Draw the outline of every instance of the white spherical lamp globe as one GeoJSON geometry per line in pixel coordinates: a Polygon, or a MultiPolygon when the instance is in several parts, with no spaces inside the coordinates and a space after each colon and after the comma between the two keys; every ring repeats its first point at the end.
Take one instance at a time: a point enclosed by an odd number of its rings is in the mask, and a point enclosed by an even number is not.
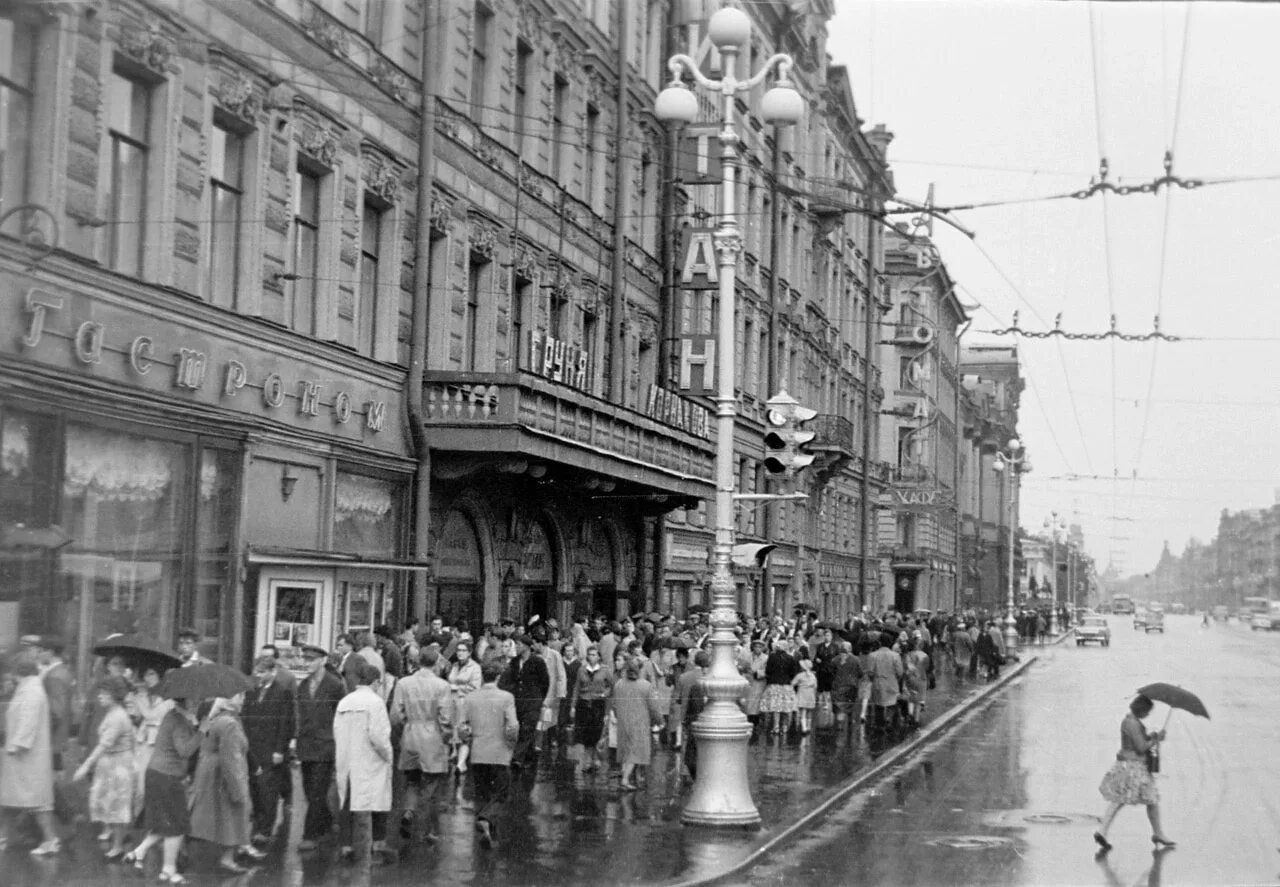
{"type": "Polygon", "coordinates": [[[1008,447],[1011,452],[1016,452],[1021,449],[1022,445],[1018,438],[1012,438],[1008,443],[1008,447]]]}
{"type": "Polygon", "coordinates": [[[744,47],[749,40],[751,26],[749,17],[741,10],[734,7],[723,7],[712,15],[708,24],[708,37],[717,48],[734,47],[744,47]]]}
{"type": "Polygon", "coordinates": [[[658,119],[669,122],[678,123],[691,123],[696,119],[698,112],[698,105],[697,98],[691,90],[681,85],[670,85],[660,92],[655,101],[654,112],[658,119]]]}
{"type": "Polygon", "coordinates": [[[766,123],[774,125],[790,125],[798,123],[803,118],[804,102],[798,91],[789,85],[780,84],[768,90],[761,99],[761,115],[766,123]]]}

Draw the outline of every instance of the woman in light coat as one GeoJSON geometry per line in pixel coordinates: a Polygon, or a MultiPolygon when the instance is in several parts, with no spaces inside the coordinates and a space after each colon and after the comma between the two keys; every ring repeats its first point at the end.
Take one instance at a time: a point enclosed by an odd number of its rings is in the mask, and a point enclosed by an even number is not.
{"type": "Polygon", "coordinates": [[[162,669],[148,666],[143,672],[142,681],[126,701],[125,708],[136,727],[134,752],[137,783],[135,798],[135,814],[142,811],[145,805],[145,773],[154,750],[160,725],[166,715],[174,706],[174,702],[159,695],[158,686],[163,675],[162,669]]]}
{"type": "Polygon", "coordinates": [[[248,742],[239,717],[245,696],[241,693],[229,698],[217,697],[199,729],[203,735],[193,782],[191,801],[190,836],[223,846],[223,854],[219,861],[221,871],[228,874],[241,874],[248,870],[236,862],[236,852],[251,848],[248,742]]]}
{"type": "Polygon", "coordinates": [[[622,768],[621,777],[621,789],[630,791],[638,788],[633,779],[636,768],[648,766],[652,753],[652,727],[661,723],[662,713],[651,683],[641,677],[641,665],[634,659],[628,659],[624,667],[623,678],[614,686],[610,706],[617,719],[617,756],[622,768]]]}
{"type": "Polygon", "coordinates": [[[109,677],[102,680],[96,689],[96,701],[103,714],[98,727],[95,746],[74,774],[75,781],[84,780],[91,772],[93,776],[89,794],[89,815],[92,820],[102,823],[112,838],[105,859],[114,860],[124,855],[125,830],[137,815],[135,797],[137,786],[134,755],[135,729],[123,706],[131,690],[128,682],[122,677],[109,677]]]}
{"type": "Polygon", "coordinates": [[[59,853],[60,845],[53,819],[54,799],[49,704],[35,658],[28,653],[16,658],[10,671],[18,683],[5,712],[3,760],[0,764],[0,808],[6,808],[4,819],[5,829],[0,834],[0,853],[5,849],[14,817],[23,812],[34,814],[42,834],[42,843],[31,851],[32,855],[42,856],[59,853]]]}
{"type": "Polygon", "coordinates": [[[447,720],[456,727],[450,729],[449,742],[457,762],[457,770],[459,774],[466,773],[469,750],[469,745],[455,729],[461,720],[466,696],[475,690],[479,689],[482,683],[480,664],[472,656],[472,645],[469,639],[459,641],[455,647],[454,660],[448,670],[447,677],[452,703],[449,710],[445,713],[447,720]]]}
{"type": "Polygon", "coordinates": [[[340,701],[334,719],[336,781],[343,816],[339,819],[343,858],[352,858],[358,845],[365,860],[370,851],[369,836],[381,847],[385,839],[387,813],[392,807],[392,774],[393,758],[390,721],[385,703],[371,687],[381,676],[377,667],[367,662],[360,662],[355,670],[357,686],[340,701]]]}

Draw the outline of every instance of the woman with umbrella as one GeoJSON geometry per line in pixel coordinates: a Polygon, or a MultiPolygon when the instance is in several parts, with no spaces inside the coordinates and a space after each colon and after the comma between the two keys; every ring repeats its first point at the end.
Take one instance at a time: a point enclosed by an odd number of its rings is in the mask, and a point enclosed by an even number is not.
{"type": "Polygon", "coordinates": [[[135,733],[133,723],[123,707],[132,687],[123,677],[110,676],[100,681],[96,689],[96,702],[102,713],[97,730],[97,743],[73,776],[78,782],[92,773],[93,777],[89,795],[89,813],[91,820],[103,823],[110,838],[110,847],[105,855],[108,860],[115,860],[124,855],[125,832],[135,816],[134,797],[136,786],[134,763],[135,733]]]}
{"type": "MultiPolygon", "coordinates": [[[[249,776],[247,760],[248,741],[239,717],[244,701],[244,691],[231,696],[215,698],[208,714],[199,729],[203,736],[193,783],[191,803],[190,836],[223,846],[223,853],[219,861],[220,870],[231,875],[248,871],[236,862],[237,850],[256,858],[258,853],[251,850],[249,776]]],[[[192,666],[184,671],[200,667],[192,666]]]]}
{"type": "Polygon", "coordinates": [[[158,665],[145,665],[142,671],[142,680],[126,700],[125,707],[135,726],[136,735],[135,750],[135,774],[137,782],[134,801],[135,805],[135,815],[145,807],[145,775],[154,749],[160,726],[165,716],[174,707],[174,702],[159,694],[159,685],[163,676],[164,668],[158,665]]]}
{"type": "Polygon", "coordinates": [[[160,882],[183,883],[186,879],[177,872],[177,860],[184,836],[191,830],[185,783],[191,758],[201,746],[202,735],[196,730],[196,718],[184,699],[176,699],[165,714],[156,732],[144,776],[144,823],[148,832],[138,847],[124,857],[124,861],[133,865],[139,871],[143,870],[147,854],[156,843],[163,842],[160,882]]]}
{"type": "Polygon", "coordinates": [[[1108,804],[1100,830],[1094,833],[1094,838],[1104,854],[1113,847],[1106,837],[1110,827],[1121,807],[1130,804],[1144,804],[1153,832],[1151,840],[1157,849],[1172,848],[1176,843],[1166,837],[1161,826],[1158,793],[1152,774],[1148,769],[1147,754],[1166,735],[1164,730],[1148,732],[1141,723],[1153,710],[1153,701],[1140,693],[1132,701],[1121,726],[1121,746],[1114,763],[1098,788],[1108,804]]]}

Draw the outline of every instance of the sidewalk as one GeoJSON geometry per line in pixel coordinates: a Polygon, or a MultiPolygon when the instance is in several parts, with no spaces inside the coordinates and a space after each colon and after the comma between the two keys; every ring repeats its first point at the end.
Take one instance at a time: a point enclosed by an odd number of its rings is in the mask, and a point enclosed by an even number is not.
{"type": "MultiPolygon", "coordinates": [[[[646,786],[639,792],[621,792],[616,774],[584,779],[565,759],[545,755],[537,773],[523,773],[497,848],[482,848],[474,836],[470,786],[454,784],[438,823],[439,842],[400,846],[394,815],[388,840],[400,850],[400,860],[373,868],[373,885],[468,884],[482,881],[487,885],[595,885],[603,879],[626,884],[699,884],[726,877],[801,830],[832,805],[876,779],[1034,663],[1034,646],[994,682],[954,683],[949,668],[942,669],[936,689],[928,694],[922,728],[889,747],[867,739],[860,730],[823,730],[801,739],[764,738],[750,745],[748,766],[753,798],[763,821],[757,830],[723,830],[682,826],[679,817],[688,788],[681,783],[679,755],[663,747],[656,750],[646,786]]],[[[346,885],[352,870],[338,861],[336,841],[312,853],[298,854],[302,817],[289,816],[265,863],[234,883],[250,885],[346,885]]],[[[35,861],[18,847],[3,855],[5,867],[23,883],[103,885],[104,868],[114,877],[125,873],[119,866],[106,866],[87,826],[82,826],[67,852],[50,861],[35,861]]],[[[188,875],[192,884],[223,883],[213,872],[216,849],[193,845],[188,875]]],[[[148,872],[153,878],[159,860],[152,858],[148,872]]],[[[295,777],[295,798],[303,798],[295,777]]]]}

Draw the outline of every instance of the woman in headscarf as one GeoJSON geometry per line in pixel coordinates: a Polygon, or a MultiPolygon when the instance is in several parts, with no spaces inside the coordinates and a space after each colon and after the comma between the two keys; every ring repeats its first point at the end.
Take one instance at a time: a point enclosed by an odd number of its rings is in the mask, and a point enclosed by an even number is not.
{"type": "Polygon", "coordinates": [[[637,769],[647,767],[652,755],[652,727],[661,723],[662,714],[651,683],[641,677],[642,670],[638,661],[633,657],[626,659],[622,678],[613,688],[610,705],[617,718],[617,752],[621,768],[621,788],[627,792],[639,788],[633,778],[637,769]]]}
{"type": "Polygon", "coordinates": [[[758,724],[761,711],[761,701],[766,688],[765,673],[767,660],[766,643],[762,637],[750,641],[750,652],[740,663],[740,670],[748,681],[744,706],[745,712],[754,729],[758,724]]]}
{"type": "Polygon", "coordinates": [[[146,772],[153,753],[161,722],[174,705],[172,700],[162,697],[158,692],[158,686],[163,676],[162,669],[150,665],[143,670],[141,681],[125,701],[125,707],[135,726],[135,746],[134,753],[135,775],[137,781],[134,801],[135,817],[144,809],[146,772]]]}
{"type": "Polygon", "coordinates": [[[135,817],[134,797],[136,789],[134,753],[135,741],[135,728],[123,705],[131,690],[130,684],[123,677],[110,676],[99,682],[95,694],[97,706],[101,714],[97,730],[97,742],[90,753],[73,775],[77,782],[92,773],[93,777],[89,793],[89,817],[93,821],[102,823],[110,837],[110,846],[105,855],[108,860],[115,860],[124,855],[125,832],[135,817]]]}
{"type": "Polygon", "coordinates": [[[602,664],[599,647],[593,644],[588,646],[585,659],[578,671],[571,693],[570,717],[575,725],[574,740],[584,748],[584,772],[593,772],[598,768],[597,749],[603,734],[606,708],[614,683],[611,671],[602,664]]]}
{"type": "Polygon", "coordinates": [[[924,651],[922,638],[917,631],[909,641],[903,654],[904,672],[903,688],[907,706],[907,726],[918,727],[920,714],[924,707],[928,681],[929,655],[924,651]]]}
{"type": "Polygon", "coordinates": [[[196,718],[183,700],[176,700],[164,715],[154,737],[145,773],[144,820],[147,833],[138,847],[124,857],[124,861],[133,864],[138,871],[143,871],[147,854],[156,843],[163,842],[160,881],[178,884],[185,882],[185,878],[177,872],[177,859],[184,837],[190,830],[190,816],[186,791],[186,778],[191,758],[201,746],[202,736],[196,728],[196,718]]]}
{"type": "Polygon", "coordinates": [[[244,700],[244,693],[228,698],[216,698],[199,730],[203,735],[194,779],[191,800],[190,835],[223,846],[223,853],[219,861],[219,868],[226,874],[241,874],[248,871],[235,860],[238,851],[256,859],[260,854],[251,847],[249,776],[247,760],[248,744],[239,716],[244,700]]]}
{"type": "Polygon", "coordinates": [[[9,840],[14,818],[24,812],[33,814],[42,834],[42,842],[30,852],[36,856],[56,854],[62,849],[54,826],[53,755],[50,727],[50,708],[36,659],[29,653],[22,653],[11,662],[10,673],[17,680],[14,692],[5,710],[4,725],[4,761],[0,769],[0,808],[4,813],[5,830],[0,835],[0,853],[4,850],[9,840]]]}
{"type": "Polygon", "coordinates": [[[1139,694],[1132,701],[1121,725],[1121,744],[1114,763],[1099,786],[1099,791],[1108,802],[1100,830],[1094,833],[1094,838],[1104,855],[1112,846],[1106,836],[1122,805],[1145,804],[1152,829],[1151,841],[1157,850],[1176,846],[1174,841],[1167,838],[1162,829],[1159,808],[1159,794],[1147,762],[1147,756],[1151,749],[1166,736],[1163,730],[1148,732],[1141,723],[1151,712],[1154,706],[1150,698],[1139,694]]]}

